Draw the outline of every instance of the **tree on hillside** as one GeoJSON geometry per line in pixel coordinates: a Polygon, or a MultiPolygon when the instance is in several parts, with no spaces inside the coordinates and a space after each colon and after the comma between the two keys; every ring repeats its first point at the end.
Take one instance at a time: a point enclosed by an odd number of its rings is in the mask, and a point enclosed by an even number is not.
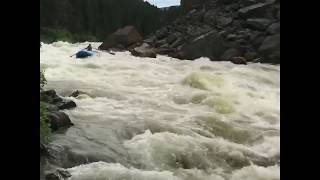
{"type": "Polygon", "coordinates": [[[108,34],[113,32],[119,28],[129,25],[135,26],[141,34],[146,35],[153,32],[160,27],[163,20],[162,16],[164,12],[158,8],[142,0],[40,0],[40,26],[42,37],[49,36],[54,32],[58,32],[61,34],[68,34],[68,33],[80,35],[93,35],[100,41],[104,39],[108,34]],[[55,30],[60,30],[67,31],[64,33],[55,30]],[[48,33],[49,30],[52,33],[48,33]]]}

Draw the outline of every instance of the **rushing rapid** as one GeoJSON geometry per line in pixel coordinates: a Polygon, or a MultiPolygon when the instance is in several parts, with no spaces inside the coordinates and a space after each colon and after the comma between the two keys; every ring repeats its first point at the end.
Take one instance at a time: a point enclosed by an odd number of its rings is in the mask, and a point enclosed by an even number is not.
{"type": "MultiPolygon", "coordinates": [[[[117,52],[113,55],[106,52],[99,52],[95,56],[84,59],[76,59],[70,56],[80,49],[86,47],[88,43],[78,44],[71,44],[63,42],[57,42],[52,44],[43,44],[40,50],[40,61],[48,82],[46,89],[55,89],[61,96],[67,96],[76,90],[83,91],[81,95],[76,98],[68,97],[78,105],[75,109],[65,111],[75,125],[66,131],[54,135],[50,145],[55,152],[57,164],[70,172],[72,176],[70,180],[252,180],[273,180],[280,179],[280,66],[261,64],[235,65],[229,62],[213,62],[204,57],[193,61],[183,61],[160,55],[156,59],[135,57],[128,52],[117,52]]],[[[91,43],[96,48],[100,43],[91,43]]]]}

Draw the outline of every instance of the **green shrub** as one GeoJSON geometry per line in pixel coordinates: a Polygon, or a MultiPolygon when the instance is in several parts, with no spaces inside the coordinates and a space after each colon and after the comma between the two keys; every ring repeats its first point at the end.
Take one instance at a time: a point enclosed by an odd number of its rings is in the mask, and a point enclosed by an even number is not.
{"type": "Polygon", "coordinates": [[[47,114],[48,113],[46,108],[42,105],[40,103],[40,142],[46,144],[50,141],[51,132],[50,125],[50,124],[47,114]]]}
{"type": "Polygon", "coordinates": [[[44,86],[47,82],[47,81],[44,75],[44,72],[41,68],[40,71],[40,90],[42,90],[44,86]]]}
{"type": "MultiPolygon", "coordinates": [[[[47,110],[44,106],[44,105],[40,103],[40,142],[45,144],[49,142],[51,133],[50,124],[47,114],[47,110]]],[[[46,83],[47,82],[45,76],[44,77],[44,72],[41,68],[40,70],[40,92],[43,88],[43,87],[46,83]]]]}

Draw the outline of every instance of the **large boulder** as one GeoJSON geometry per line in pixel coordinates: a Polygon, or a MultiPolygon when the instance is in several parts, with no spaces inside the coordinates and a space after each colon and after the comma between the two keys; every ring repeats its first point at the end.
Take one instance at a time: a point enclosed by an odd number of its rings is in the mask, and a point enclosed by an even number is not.
{"type": "Polygon", "coordinates": [[[122,48],[126,49],[130,47],[132,48],[142,43],[143,39],[139,32],[132,26],[126,26],[125,28],[119,29],[115,32],[114,33],[109,35],[106,39],[99,47],[100,50],[108,50],[112,48],[122,48]]]}
{"type": "Polygon", "coordinates": [[[131,50],[130,51],[132,55],[140,57],[145,57],[156,58],[156,53],[154,49],[152,48],[150,48],[148,44],[145,43],[143,44],[142,45],[131,50]]]}
{"type": "Polygon", "coordinates": [[[50,127],[52,131],[56,131],[62,128],[66,128],[70,127],[74,125],[71,121],[68,115],[65,113],[61,111],[57,111],[53,112],[49,112],[48,114],[48,117],[50,121],[50,127]]]}
{"type": "Polygon", "coordinates": [[[259,48],[260,55],[261,53],[263,57],[263,62],[274,63],[280,63],[280,34],[274,34],[276,35],[267,36],[262,43],[262,44],[259,48]]]}
{"type": "Polygon", "coordinates": [[[202,35],[198,37],[197,37],[190,42],[183,45],[180,49],[178,58],[183,59],[193,60],[202,57],[207,57],[211,59],[211,60],[219,58],[220,56],[223,52],[225,48],[223,39],[220,36],[217,31],[212,31],[210,32],[202,35]]]}

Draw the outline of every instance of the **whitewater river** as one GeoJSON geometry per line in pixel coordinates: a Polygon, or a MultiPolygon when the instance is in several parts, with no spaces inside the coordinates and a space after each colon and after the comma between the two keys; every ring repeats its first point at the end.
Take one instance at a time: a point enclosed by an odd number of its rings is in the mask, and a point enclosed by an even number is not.
{"type": "MultiPolygon", "coordinates": [[[[229,62],[212,62],[204,57],[194,61],[183,61],[159,55],[156,59],[133,57],[127,52],[118,52],[114,55],[102,52],[91,58],[83,59],[76,59],[69,56],[89,44],[71,44],[63,42],[58,42],[51,44],[43,44],[40,50],[40,57],[41,67],[45,69],[45,75],[48,81],[47,89],[54,88],[61,96],[69,96],[74,90],[79,90],[85,93],[76,98],[70,97],[78,106],[74,109],[65,111],[75,125],[64,132],[59,133],[53,136],[51,146],[57,157],[56,163],[65,168],[72,174],[71,180],[275,180],[280,179],[280,66],[261,64],[235,65],[229,62]]],[[[100,43],[92,43],[92,47],[98,47],[100,43]]]]}

